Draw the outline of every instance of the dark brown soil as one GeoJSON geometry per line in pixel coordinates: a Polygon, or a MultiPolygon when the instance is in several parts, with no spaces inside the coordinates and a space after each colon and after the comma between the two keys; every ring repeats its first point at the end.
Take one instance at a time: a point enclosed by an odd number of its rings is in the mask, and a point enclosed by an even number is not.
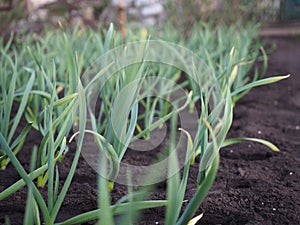
{"type": "MultiPolygon", "coordinates": [[[[233,125],[229,137],[257,137],[270,140],[280,148],[282,152],[276,153],[259,144],[249,143],[238,144],[221,150],[221,160],[218,174],[215,183],[198,211],[205,214],[198,224],[236,224],[240,225],[247,224],[260,224],[264,225],[273,224],[283,224],[296,225],[300,224],[300,101],[300,37],[270,38],[271,43],[277,44],[277,48],[269,58],[269,68],[267,72],[267,76],[289,73],[293,75],[287,80],[274,84],[253,89],[248,95],[239,102],[235,108],[233,125]]],[[[97,176],[93,169],[81,158],[73,181],[58,217],[58,221],[97,208],[97,176]]],[[[22,224],[26,197],[26,189],[24,188],[0,203],[0,224],[4,224],[5,215],[9,216],[12,224],[22,224]]],[[[146,210],[138,224],[164,224],[164,208],[146,210]]],[[[4,189],[20,178],[17,173],[10,164],[5,171],[0,171],[0,191],[4,189]]],[[[38,142],[37,134],[32,132],[19,157],[21,162],[28,168],[29,159],[22,156],[30,152],[33,144],[38,142]]],[[[71,150],[68,156],[59,166],[61,180],[63,181],[67,175],[71,162],[73,154],[71,150]]],[[[191,168],[190,180],[186,196],[188,200],[194,192],[197,172],[197,164],[191,168]]],[[[112,202],[116,201],[126,193],[127,187],[116,184],[112,194],[112,202]]],[[[165,183],[159,183],[153,197],[157,199],[165,199],[165,183]]],[[[148,158],[142,157],[137,159],[141,163],[148,158]]],[[[46,193],[46,187],[41,191],[46,193]]]]}

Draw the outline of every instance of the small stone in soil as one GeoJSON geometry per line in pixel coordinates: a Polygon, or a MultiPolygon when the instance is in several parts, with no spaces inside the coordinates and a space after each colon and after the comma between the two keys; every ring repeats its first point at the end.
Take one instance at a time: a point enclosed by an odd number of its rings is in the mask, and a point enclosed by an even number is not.
{"type": "Polygon", "coordinates": [[[245,174],[245,170],[243,170],[243,169],[239,167],[238,170],[239,174],[242,176],[246,175],[245,174]]]}

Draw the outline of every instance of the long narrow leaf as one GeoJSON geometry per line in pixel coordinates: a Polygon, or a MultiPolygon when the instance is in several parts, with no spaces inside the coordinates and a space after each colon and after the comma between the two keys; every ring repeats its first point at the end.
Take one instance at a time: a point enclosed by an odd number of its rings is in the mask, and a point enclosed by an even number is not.
{"type": "MultiPolygon", "coordinates": [[[[90,211],[79,215],[60,223],[55,223],[55,225],[68,225],[79,224],[94,220],[98,218],[101,211],[101,209],[97,209],[97,210],[90,211]]],[[[135,202],[134,206],[135,210],[139,210],[146,209],[155,208],[164,206],[168,205],[166,200],[148,200],[150,201],[145,201],[135,202]]],[[[129,203],[121,203],[123,204],[114,205],[110,206],[113,213],[113,215],[118,215],[127,212],[129,203]]]]}
{"type": "Polygon", "coordinates": [[[277,76],[263,79],[256,81],[253,82],[239,88],[231,93],[231,96],[234,96],[240,93],[241,92],[245,91],[252,88],[260,86],[277,82],[284,79],[286,79],[291,75],[288,75],[284,76],[277,76]]]}
{"type": "Polygon", "coordinates": [[[42,211],[44,218],[45,222],[47,225],[50,224],[50,216],[46,206],[45,202],[42,197],[40,192],[38,190],[35,185],[30,178],[18,160],[12,152],[2,134],[0,132],[0,143],[2,147],[3,148],[10,159],[12,163],[22,178],[23,178],[27,185],[32,187],[32,189],[34,196],[36,199],[42,211]]]}
{"type": "Polygon", "coordinates": [[[26,105],[28,101],[29,95],[33,85],[35,78],[35,74],[33,70],[30,78],[26,86],[26,88],[23,95],[22,100],[17,113],[14,120],[12,127],[7,139],[8,141],[8,143],[10,143],[16,129],[19,124],[20,121],[25,109],[26,105]]]}
{"type": "Polygon", "coordinates": [[[266,140],[255,138],[249,138],[243,137],[241,138],[235,138],[227,139],[223,142],[222,147],[225,147],[234,144],[248,141],[255,142],[262,144],[266,146],[272,150],[278,152],[280,151],[279,148],[272,143],[266,140]]]}

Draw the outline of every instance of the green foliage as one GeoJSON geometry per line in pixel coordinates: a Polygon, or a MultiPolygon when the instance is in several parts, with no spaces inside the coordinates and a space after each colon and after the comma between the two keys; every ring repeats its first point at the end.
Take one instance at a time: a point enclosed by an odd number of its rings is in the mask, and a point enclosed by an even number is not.
{"type": "MultiPolygon", "coordinates": [[[[231,27],[219,26],[214,28],[204,23],[196,24],[187,38],[172,28],[161,34],[163,39],[179,43],[191,49],[202,59],[212,76],[214,83],[201,81],[202,71],[198,71],[199,65],[185,65],[191,78],[183,79],[180,69],[165,65],[158,65],[148,62],[144,52],[150,42],[146,40],[134,57],[143,59],[138,63],[124,67],[110,74],[113,63],[122,63],[116,58],[127,59],[130,55],[125,48],[109,63],[100,60],[100,66],[88,67],[100,56],[125,43],[128,48],[129,41],[144,40],[143,36],[131,32],[126,41],[111,27],[106,31],[96,31],[80,28],[70,31],[62,27],[56,31],[49,31],[41,35],[19,36],[14,46],[9,42],[5,45],[1,41],[0,86],[1,90],[0,101],[0,162],[3,170],[10,161],[22,178],[0,193],[0,201],[27,185],[28,193],[24,224],[61,224],[77,224],[95,220],[100,224],[113,225],[115,216],[121,216],[123,224],[133,224],[138,217],[140,210],[162,206],[166,208],[165,224],[188,224],[191,220],[212,185],[216,175],[219,162],[219,151],[221,147],[244,141],[254,141],[265,145],[275,151],[279,151],[276,146],[265,140],[244,137],[225,140],[232,123],[234,106],[251,88],[279,81],[289,76],[280,76],[262,79],[267,65],[267,57],[256,36],[257,27],[236,25],[231,27]],[[170,143],[167,147],[168,158],[167,169],[167,200],[155,200],[147,199],[152,187],[139,187],[133,190],[131,173],[127,173],[128,194],[113,205],[110,196],[114,180],[119,173],[120,163],[130,144],[138,138],[149,139],[154,129],[161,127],[168,122],[170,143]],[[72,181],[86,135],[92,135],[92,139],[103,156],[99,158],[101,172],[109,176],[98,176],[98,209],[78,215],[65,221],[57,223],[56,219],[72,181]],[[30,171],[26,171],[19,161],[17,153],[22,154],[22,146],[30,129],[36,129],[41,135],[40,143],[33,147],[30,171]],[[199,117],[196,122],[198,128],[194,137],[178,125],[178,113],[188,108],[192,109],[199,104],[199,117]],[[60,189],[59,167],[58,163],[68,151],[69,144],[76,136],[77,146],[70,170],[60,189]],[[186,201],[185,196],[190,167],[197,155],[201,156],[194,196],[186,201]],[[175,149],[178,136],[177,128],[187,137],[187,144],[184,150],[184,165],[179,164],[181,160],[175,149]],[[261,58],[264,64],[261,72],[255,71],[253,78],[248,75],[256,60],[261,58]],[[182,88],[188,94],[171,101],[171,96],[182,88]],[[38,187],[47,185],[47,201],[41,194],[38,187]],[[95,95],[98,100],[98,108],[96,112],[92,105],[95,95]],[[26,124],[20,132],[16,132],[22,119],[26,124]],[[220,87],[220,94],[213,91],[215,86],[220,87]],[[69,138],[72,127],[78,130],[69,138]],[[165,79],[151,79],[154,75],[165,79]],[[98,92],[94,92],[95,88],[101,87],[98,92]],[[151,90],[156,91],[154,96],[151,90]]],[[[170,49],[169,53],[160,57],[184,57],[179,50],[170,49]]],[[[156,174],[151,172],[147,180],[156,174]]]]}

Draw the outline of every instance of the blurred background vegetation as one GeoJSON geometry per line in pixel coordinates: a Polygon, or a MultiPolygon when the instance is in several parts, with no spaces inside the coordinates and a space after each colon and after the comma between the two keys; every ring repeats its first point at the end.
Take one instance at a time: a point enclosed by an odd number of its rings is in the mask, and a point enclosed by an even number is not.
{"type": "MultiPolygon", "coordinates": [[[[300,0],[254,0],[250,1],[246,0],[168,0],[161,1],[153,0],[104,0],[100,1],[96,0],[0,0],[0,34],[8,34],[11,32],[32,30],[37,32],[48,26],[57,26],[58,20],[71,27],[78,25],[85,25],[96,28],[112,23],[118,25],[121,10],[124,10],[126,17],[126,23],[140,23],[147,26],[147,24],[141,22],[143,14],[151,13],[151,10],[146,11],[143,5],[160,4],[164,9],[159,13],[164,14],[155,17],[157,20],[155,25],[158,26],[166,22],[176,27],[181,31],[187,32],[192,25],[200,21],[225,24],[250,22],[258,22],[262,24],[267,24],[277,22],[286,19],[292,19],[296,17],[289,17],[289,8],[293,9],[295,15],[300,14],[300,0]],[[121,9],[120,4],[123,5],[121,9]]],[[[153,22],[149,25],[154,25],[153,22]]]]}

